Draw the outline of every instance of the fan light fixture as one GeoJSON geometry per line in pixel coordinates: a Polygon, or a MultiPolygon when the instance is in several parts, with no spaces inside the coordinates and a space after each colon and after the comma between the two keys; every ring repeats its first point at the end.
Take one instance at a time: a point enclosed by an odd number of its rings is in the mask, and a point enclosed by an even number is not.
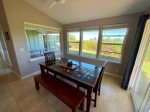
{"type": "Polygon", "coordinates": [[[61,4],[65,3],[66,0],[53,0],[56,2],[61,4]]]}
{"type": "Polygon", "coordinates": [[[57,4],[57,3],[64,4],[66,0],[53,0],[53,2],[49,4],[49,8],[51,8],[57,4]]]}

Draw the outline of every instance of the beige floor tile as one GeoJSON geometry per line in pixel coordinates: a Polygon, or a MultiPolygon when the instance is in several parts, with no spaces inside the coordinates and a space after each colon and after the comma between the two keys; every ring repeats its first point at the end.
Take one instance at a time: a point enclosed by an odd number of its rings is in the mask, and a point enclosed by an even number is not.
{"type": "Polygon", "coordinates": [[[0,112],[22,112],[19,110],[19,106],[18,108],[17,104],[13,98],[14,97],[8,97],[0,101],[0,112]]]}
{"type": "MultiPolygon", "coordinates": [[[[42,86],[40,84],[40,89],[38,90],[35,89],[34,81],[33,76],[25,79],[24,80],[20,80],[14,73],[8,70],[6,65],[0,65],[0,112],[71,112],[71,109],[62,102],[56,97],[53,95],[42,86]]],[[[101,94],[98,98],[97,103],[97,107],[95,108],[92,101],[91,108],[91,112],[134,112],[133,106],[130,94],[129,92],[121,89],[120,84],[121,86],[121,81],[122,79],[114,77],[108,75],[104,75],[102,82],[101,90],[101,94]]],[[[76,112],[80,112],[79,110],[76,112]]]]}
{"type": "Polygon", "coordinates": [[[56,112],[56,109],[50,105],[49,104],[48,102],[44,101],[43,101],[38,105],[37,105],[30,111],[28,112],[56,112]]]}

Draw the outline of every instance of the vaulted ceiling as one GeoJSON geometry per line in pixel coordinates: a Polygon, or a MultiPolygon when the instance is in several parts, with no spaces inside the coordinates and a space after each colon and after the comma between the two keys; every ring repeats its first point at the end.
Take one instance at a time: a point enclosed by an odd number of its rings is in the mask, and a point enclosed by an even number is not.
{"type": "Polygon", "coordinates": [[[51,8],[49,8],[49,4],[54,1],[52,0],[23,0],[28,3],[34,7],[38,9],[44,13],[60,22],[60,23],[65,24],[79,22],[84,21],[97,19],[111,17],[125,15],[137,13],[142,12],[149,8],[150,6],[150,0],[65,0],[67,1],[63,4],[57,4],[51,8]]]}

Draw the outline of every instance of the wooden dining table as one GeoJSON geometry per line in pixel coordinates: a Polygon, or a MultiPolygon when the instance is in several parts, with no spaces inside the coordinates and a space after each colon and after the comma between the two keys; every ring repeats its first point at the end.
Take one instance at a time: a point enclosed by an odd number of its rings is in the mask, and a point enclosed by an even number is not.
{"type": "Polygon", "coordinates": [[[86,97],[87,95],[86,106],[86,112],[90,112],[90,108],[92,99],[92,95],[93,89],[95,86],[97,82],[100,75],[101,75],[100,73],[102,69],[102,67],[87,63],[75,60],[73,60],[65,58],[60,58],[56,59],[55,63],[50,65],[46,65],[48,64],[45,62],[40,63],[41,74],[45,73],[44,69],[45,69],[50,72],[68,80],[69,81],[70,81],[87,90],[87,94],[86,97]],[[70,61],[72,61],[73,65],[76,66],[74,69],[70,69],[66,67],[65,68],[65,64],[69,62],[70,61]]]}

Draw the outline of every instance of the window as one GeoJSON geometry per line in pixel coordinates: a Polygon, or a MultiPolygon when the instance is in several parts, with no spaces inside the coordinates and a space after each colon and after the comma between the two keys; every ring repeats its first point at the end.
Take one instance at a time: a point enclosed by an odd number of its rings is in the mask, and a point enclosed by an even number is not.
{"type": "Polygon", "coordinates": [[[121,60],[122,51],[123,47],[124,40],[126,36],[127,32],[127,28],[118,28],[116,29],[104,29],[102,32],[102,39],[100,53],[100,58],[104,59],[108,59],[108,60],[120,62],[121,60]]]}
{"type": "Polygon", "coordinates": [[[97,48],[98,38],[99,34],[99,30],[91,30],[87,31],[83,31],[83,35],[82,46],[82,56],[96,58],[97,48]]]}
{"type": "Polygon", "coordinates": [[[68,32],[67,36],[68,40],[68,49],[69,53],[74,54],[79,54],[79,50],[80,36],[80,32],[76,31],[74,32],[68,32]]]}
{"type": "Polygon", "coordinates": [[[98,30],[98,28],[87,29],[85,31],[84,29],[77,31],[72,31],[67,32],[68,44],[68,53],[71,54],[76,54],[80,55],[84,57],[100,59],[105,59],[116,62],[121,62],[121,60],[123,52],[125,39],[127,35],[128,30],[127,25],[116,25],[112,26],[104,26],[99,28],[102,30],[98,30]],[[80,33],[81,31],[81,35],[80,33]]]}
{"type": "Polygon", "coordinates": [[[56,54],[60,53],[60,33],[49,33],[47,32],[46,34],[46,31],[42,31],[34,29],[25,29],[27,38],[28,48],[31,60],[33,58],[35,58],[43,56],[45,51],[55,51],[56,54]]]}

